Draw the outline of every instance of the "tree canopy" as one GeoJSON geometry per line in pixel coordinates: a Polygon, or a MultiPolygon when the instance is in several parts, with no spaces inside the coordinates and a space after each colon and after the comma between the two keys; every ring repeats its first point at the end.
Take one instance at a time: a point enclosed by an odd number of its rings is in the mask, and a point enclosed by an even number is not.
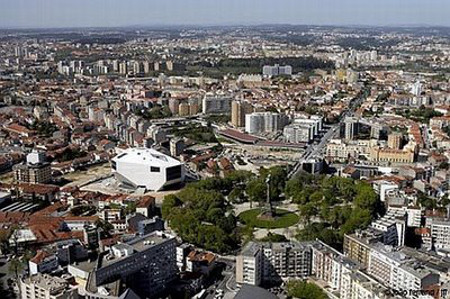
{"type": "Polygon", "coordinates": [[[309,283],[305,281],[297,280],[290,280],[287,284],[287,290],[288,296],[301,299],[327,299],[328,297],[320,287],[312,283],[309,283]]]}
{"type": "Polygon", "coordinates": [[[285,193],[294,203],[298,203],[300,214],[305,221],[305,225],[304,229],[300,230],[297,238],[300,240],[313,240],[318,238],[330,245],[337,247],[341,247],[344,234],[353,232],[358,229],[363,229],[367,227],[373,219],[384,212],[383,208],[376,193],[368,183],[363,181],[356,181],[352,179],[338,177],[314,176],[304,173],[302,173],[293,178],[286,183],[285,193]]]}
{"type": "Polygon", "coordinates": [[[186,241],[216,252],[224,253],[236,248],[240,241],[240,239],[236,224],[236,218],[234,214],[231,210],[231,206],[225,199],[225,195],[227,195],[232,191],[234,186],[244,183],[249,178],[249,173],[240,171],[234,171],[224,178],[210,178],[189,184],[182,190],[176,194],[166,196],[162,205],[162,214],[163,218],[169,221],[171,227],[186,241]]]}

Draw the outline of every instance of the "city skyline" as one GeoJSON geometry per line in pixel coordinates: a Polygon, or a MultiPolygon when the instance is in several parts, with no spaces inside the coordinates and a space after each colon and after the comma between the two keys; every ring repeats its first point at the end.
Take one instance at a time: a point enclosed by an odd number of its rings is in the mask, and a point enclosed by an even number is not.
{"type": "Polygon", "coordinates": [[[0,0],[0,28],[46,28],[101,27],[188,25],[253,25],[270,24],[368,26],[415,26],[419,25],[440,26],[450,26],[450,21],[447,17],[446,12],[450,11],[450,2],[443,0],[432,0],[428,1],[412,0],[395,0],[367,1],[345,0],[341,1],[323,0],[313,2],[304,0],[283,0],[275,2],[266,0],[221,1],[213,0],[190,0],[186,1],[176,0],[153,0],[149,1],[137,0],[126,1],[114,0],[81,0],[77,1],[65,0],[37,0],[32,2],[23,0],[14,1],[6,0],[0,0]]]}

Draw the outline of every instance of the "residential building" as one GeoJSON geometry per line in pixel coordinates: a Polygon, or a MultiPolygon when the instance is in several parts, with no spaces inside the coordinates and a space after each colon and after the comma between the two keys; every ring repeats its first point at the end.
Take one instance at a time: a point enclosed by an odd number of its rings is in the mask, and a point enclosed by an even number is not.
{"type": "Polygon", "coordinates": [[[231,116],[231,122],[233,126],[238,128],[240,127],[244,127],[245,125],[245,115],[251,113],[253,109],[250,103],[242,101],[233,101],[232,103],[231,116]]]}
{"type": "Polygon", "coordinates": [[[277,64],[276,64],[272,66],[268,65],[263,66],[263,76],[269,77],[283,75],[292,75],[292,66],[289,65],[281,66],[277,64]]]}
{"type": "Polygon", "coordinates": [[[39,274],[32,275],[26,278],[20,280],[19,286],[20,288],[21,299],[78,299],[78,292],[77,288],[73,287],[64,279],[58,277],[54,277],[47,274],[39,274]]]}
{"type": "Polygon", "coordinates": [[[49,273],[57,269],[59,265],[58,262],[56,255],[52,254],[49,253],[43,250],[38,250],[36,254],[33,258],[29,260],[28,264],[30,276],[39,273],[49,273]]]}
{"type": "Polygon", "coordinates": [[[272,133],[282,130],[287,123],[287,119],[286,115],[278,113],[270,112],[255,112],[250,114],[245,115],[245,131],[251,134],[272,133]]]}
{"type": "Polygon", "coordinates": [[[125,243],[119,243],[112,246],[110,252],[101,254],[99,258],[98,266],[93,269],[93,274],[95,279],[89,280],[86,286],[86,291],[91,294],[96,294],[101,286],[118,280],[122,281],[139,295],[147,297],[155,297],[166,289],[169,285],[176,277],[177,270],[176,257],[176,241],[175,237],[159,231],[141,237],[137,237],[125,243]]]}
{"type": "Polygon", "coordinates": [[[51,168],[49,163],[45,162],[45,154],[41,152],[34,151],[27,155],[27,160],[26,164],[17,164],[13,166],[14,177],[16,182],[38,184],[49,183],[52,179],[51,168]]]}
{"type": "Polygon", "coordinates": [[[273,283],[292,278],[303,278],[309,276],[311,269],[311,243],[306,243],[294,242],[273,243],[259,243],[251,242],[246,245],[237,257],[236,264],[236,281],[241,284],[246,284],[259,285],[264,282],[269,283],[273,283]]]}
{"type": "Polygon", "coordinates": [[[211,114],[229,113],[231,110],[231,104],[232,98],[228,96],[216,94],[215,95],[211,94],[206,94],[203,99],[202,102],[202,110],[203,114],[211,114]]]}

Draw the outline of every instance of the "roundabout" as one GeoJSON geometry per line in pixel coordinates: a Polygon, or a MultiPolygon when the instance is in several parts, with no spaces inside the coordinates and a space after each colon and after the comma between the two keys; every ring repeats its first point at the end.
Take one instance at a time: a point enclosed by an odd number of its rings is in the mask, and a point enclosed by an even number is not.
{"type": "Polygon", "coordinates": [[[298,223],[300,219],[298,215],[294,213],[287,210],[281,209],[276,209],[271,217],[260,217],[264,214],[264,209],[260,208],[250,209],[239,214],[239,219],[243,224],[253,226],[259,228],[273,229],[280,228],[286,228],[294,225],[298,223]]]}

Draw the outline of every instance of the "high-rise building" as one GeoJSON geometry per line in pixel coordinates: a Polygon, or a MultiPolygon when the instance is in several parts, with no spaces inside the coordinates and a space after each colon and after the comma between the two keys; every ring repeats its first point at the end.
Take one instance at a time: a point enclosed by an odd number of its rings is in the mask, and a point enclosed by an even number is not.
{"type": "Polygon", "coordinates": [[[199,113],[199,106],[197,102],[195,101],[189,101],[189,115],[195,115],[199,113]]]}
{"type": "Polygon", "coordinates": [[[234,127],[244,127],[245,125],[245,115],[251,113],[253,108],[252,108],[251,104],[243,101],[233,101],[232,103],[231,122],[234,127]]]}
{"type": "Polygon", "coordinates": [[[182,116],[189,116],[189,104],[187,102],[183,102],[179,104],[179,115],[182,116]]]}
{"type": "Polygon", "coordinates": [[[169,108],[173,116],[174,115],[178,115],[179,113],[179,108],[180,102],[179,100],[174,98],[170,98],[169,101],[169,108]]]}
{"type": "Polygon", "coordinates": [[[353,140],[355,136],[358,132],[358,120],[355,118],[351,117],[347,117],[344,121],[344,138],[347,140],[353,140]]]}
{"type": "MultiPolygon", "coordinates": [[[[317,241],[311,244],[312,252],[311,274],[326,283],[331,291],[339,291],[344,289],[344,275],[349,274],[360,269],[360,265],[342,254],[330,246],[320,241],[317,241]]],[[[350,296],[345,298],[351,298],[350,296]]]]}
{"type": "Polygon", "coordinates": [[[323,123],[323,118],[319,116],[313,116],[310,118],[298,118],[294,120],[293,124],[286,126],[283,131],[283,134],[286,139],[286,141],[294,143],[302,143],[306,142],[307,143],[313,140],[313,138],[319,134],[322,129],[323,123]]]}
{"type": "Polygon", "coordinates": [[[422,93],[422,85],[420,81],[418,81],[413,84],[412,83],[411,92],[412,93],[416,96],[420,96],[422,93]]]}
{"type": "Polygon", "coordinates": [[[128,69],[127,62],[121,62],[119,65],[119,73],[123,75],[129,74],[128,73],[128,69]]]}
{"type": "Polygon", "coordinates": [[[145,74],[151,73],[150,72],[150,65],[149,61],[143,61],[143,70],[145,74]]]}
{"type": "Polygon", "coordinates": [[[119,61],[117,60],[113,60],[112,65],[113,72],[117,72],[115,73],[119,72],[119,61]]]}
{"type": "Polygon", "coordinates": [[[313,140],[314,135],[313,130],[314,132],[314,129],[312,125],[291,124],[283,128],[283,134],[287,142],[292,143],[308,143],[313,140]]]}
{"type": "Polygon", "coordinates": [[[373,63],[374,62],[378,60],[378,52],[376,50],[372,50],[370,53],[370,59],[373,63]]]}
{"type": "Polygon", "coordinates": [[[251,134],[270,133],[281,131],[288,122],[287,116],[283,114],[271,112],[256,112],[249,114],[245,115],[245,131],[251,134]]]}
{"type": "Polygon", "coordinates": [[[140,74],[142,71],[141,67],[141,63],[139,61],[135,61],[133,64],[133,70],[134,74],[140,74]]]}
{"type": "Polygon", "coordinates": [[[174,63],[171,61],[167,61],[165,62],[166,68],[168,71],[173,71],[174,69],[174,63]]]}
{"type": "MultiPolygon", "coordinates": [[[[422,262],[411,256],[393,247],[379,243],[371,245],[369,262],[367,272],[384,285],[394,290],[429,290],[439,285],[439,275],[434,271],[433,267],[427,268],[422,262]]],[[[421,298],[420,294],[413,292],[404,292],[404,298],[416,299],[421,298]]]]}
{"type": "Polygon", "coordinates": [[[153,67],[153,68],[155,71],[159,71],[160,69],[160,63],[158,62],[154,62],[153,67]]]}
{"type": "Polygon", "coordinates": [[[383,233],[373,230],[371,231],[365,231],[359,232],[359,231],[354,234],[344,234],[344,241],[343,250],[345,255],[364,266],[367,267],[369,263],[370,249],[370,245],[379,242],[383,239],[383,233]]]}
{"type": "Polygon", "coordinates": [[[177,157],[181,154],[184,149],[184,144],[185,146],[183,139],[179,138],[172,138],[170,141],[170,152],[172,156],[177,157]]]}
{"type": "Polygon", "coordinates": [[[203,98],[202,105],[202,110],[204,114],[215,113],[229,113],[231,109],[231,97],[223,95],[214,95],[208,94],[203,98]]]}

